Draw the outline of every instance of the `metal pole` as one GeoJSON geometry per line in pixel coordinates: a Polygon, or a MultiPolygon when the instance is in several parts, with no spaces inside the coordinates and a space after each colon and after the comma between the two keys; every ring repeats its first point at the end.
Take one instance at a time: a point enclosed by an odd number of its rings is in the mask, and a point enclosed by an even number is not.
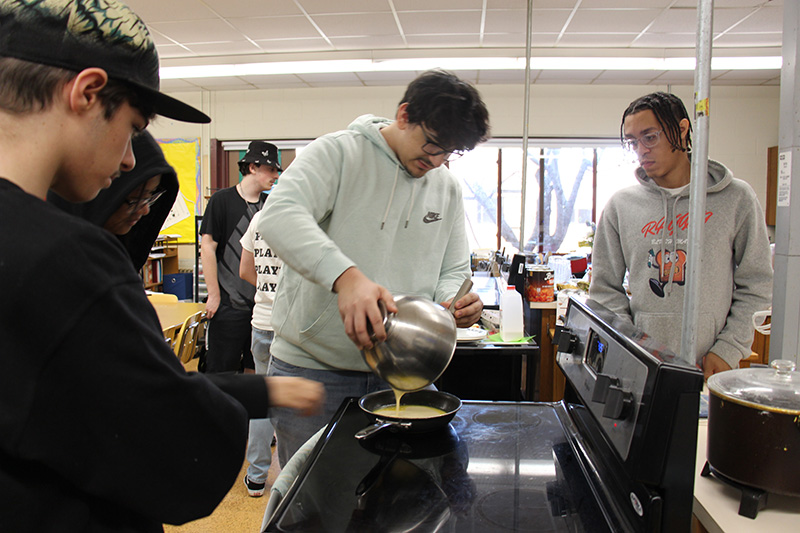
{"type": "Polygon", "coordinates": [[[524,91],[523,139],[523,151],[521,191],[521,208],[519,246],[519,252],[525,254],[525,215],[526,199],[527,165],[529,115],[530,83],[531,43],[533,0],[528,0],[527,5],[526,57],[524,91]]]}
{"type": "Polygon", "coordinates": [[[800,91],[800,70],[797,63],[800,52],[800,5],[795,1],[784,2],[782,55],[783,59],[780,90],[779,150],[778,161],[778,193],[777,200],[771,336],[769,357],[771,361],[778,359],[788,359],[800,364],[800,289],[796,281],[800,272],[800,182],[794,183],[800,179],[800,91]]]}
{"type": "Polygon", "coordinates": [[[700,299],[699,280],[702,264],[703,236],[704,230],[708,157],[708,138],[710,114],[710,87],[713,13],[713,0],[698,0],[698,13],[694,104],[695,108],[695,134],[692,149],[690,193],[690,203],[686,287],[683,310],[683,321],[681,345],[681,357],[684,361],[702,363],[702,357],[706,354],[697,354],[697,345],[696,341],[700,299]]]}

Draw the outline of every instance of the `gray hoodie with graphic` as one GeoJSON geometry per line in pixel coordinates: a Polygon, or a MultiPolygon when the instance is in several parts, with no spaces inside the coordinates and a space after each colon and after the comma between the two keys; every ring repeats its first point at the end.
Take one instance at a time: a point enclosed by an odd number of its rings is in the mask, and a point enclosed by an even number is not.
{"type": "MultiPolygon", "coordinates": [[[[617,313],[631,317],[635,325],[676,353],[680,353],[684,296],[686,288],[686,268],[690,247],[688,241],[689,187],[674,196],[657,185],[640,167],[635,171],[640,184],[617,192],[604,209],[595,234],[590,297],[617,313]],[[629,280],[630,298],[622,285],[627,271],[629,280]]],[[[729,170],[717,161],[708,160],[706,208],[699,289],[701,293],[697,333],[697,363],[709,352],[717,354],[733,368],[738,367],[739,360],[750,355],[753,335],[752,316],[754,312],[768,308],[771,304],[772,284],[771,258],[764,216],[753,190],[746,182],[734,178],[729,170]]]]}

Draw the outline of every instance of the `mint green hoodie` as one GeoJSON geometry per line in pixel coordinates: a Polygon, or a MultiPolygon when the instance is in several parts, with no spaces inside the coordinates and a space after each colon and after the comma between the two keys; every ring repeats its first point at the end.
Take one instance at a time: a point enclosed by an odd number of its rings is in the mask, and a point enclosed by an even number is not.
{"type": "MultiPolygon", "coordinates": [[[[618,191],[605,207],[597,228],[592,255],[592,277],[590,297],[619,314],[631,317],[635,325],[676,353],[680,353],[687,256],[690,246],[688,242],[689,187],[674,196],[654,183],[640,166],[635,173],[640,184],[618,191]],[[629,274],[630,299],[626,294],[622,284],[627,270],[629,274]]],[[[697,333],[697,352],[694,364],[709,352],[717,354],[733,368],[737,368],[739,360],[750,355],[753,335],[752,314],[771,306],[772,284],[771,255],[764,216],[753,190],[746,182],[734,178],[728,169],[717,161],[708,160],[706,210],[699,289],[701,293],[697,333]]]]}
{"type": "Polygon", "coordinates": [[[356,266],[373,281],[385,287],[394,295],[417,295],[440,303],[452,298],[465,278],[470,275],[468,246],[461,188],[456,178],[443,166],[429,171],[422,178],[414,178],[406,172],[379,131],[391,121],[365,114],[353,122],[348,129],[323,136],[309,144],[282,174],[276,187],[269,196],[258,226],[259,232],[284,262],[274,303],[272,322],[276,336],[271,348],[272,355],[292,365],[307,368],[369,371],[359,351],[346,334],[339,314],[337,296],[332,290],[333,283],[348,267],[356,266]]]}

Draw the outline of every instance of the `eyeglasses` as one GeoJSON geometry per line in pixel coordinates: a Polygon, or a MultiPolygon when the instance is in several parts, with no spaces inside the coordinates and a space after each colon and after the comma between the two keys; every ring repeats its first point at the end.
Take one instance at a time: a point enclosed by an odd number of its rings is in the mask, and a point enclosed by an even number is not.
{"type": "Polygon", "coordinates": [[[150,207],[166,192],[164,189],[156,189],[148,196],[135,199],[127,199],[123,201],[128,207],[129,211],[134,212],[139,210],[145,206],[150,207]]]}
{"type": "Polygon", "coordinates": [[[645,148],[653,148],[659,143],[661,134],[663,130],[656,131],[645,134],[637,138],[627,138],[622,141],[622,146],[626,149],[632,152],[637,151],[640,142],[645,148]]]}
{"type": "Polygon", "coordinates": [[[425,131],[424,127],[420,126],[421,128],[426,142],[422,147],[423,152],[432,156],[437,156],[445,154],[444,161],[452,161],[464,155],[465,151],[463,150],[447,150],[432,140],[430,138],[425,131]]]}

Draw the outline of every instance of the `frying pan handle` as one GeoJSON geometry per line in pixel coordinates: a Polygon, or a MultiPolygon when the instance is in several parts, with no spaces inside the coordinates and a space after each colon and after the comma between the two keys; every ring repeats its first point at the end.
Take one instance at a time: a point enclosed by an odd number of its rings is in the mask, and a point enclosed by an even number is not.
{"type": "Polygon", "coordinates": [[[401,429],[407,429],[411,427],[412,423],[410,422],[404,422],[388,421],[377,419],[373,425],[364,428],[355,434],[355,439],[365,439],[382,430],[389,427],[397,427],[401,429]]]}

